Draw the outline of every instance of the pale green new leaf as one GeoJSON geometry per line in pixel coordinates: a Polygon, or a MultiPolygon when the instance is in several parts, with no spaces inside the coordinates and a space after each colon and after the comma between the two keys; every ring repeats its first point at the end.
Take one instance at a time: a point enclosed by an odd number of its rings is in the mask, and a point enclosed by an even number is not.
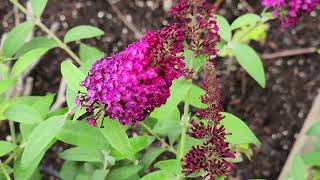
{"type": "Polygon", "coordinates": [[[244,68],[246,72],[258,82],[261,87],[265,88],[266,82],[264,68],[261,60],[257,53],[256,53],[254,49],[245,44],[237,43],[235,45],[234,43],[233,51],[239,64],[244,68]]]}
{"type": "Polygon", "coordinates": [[[32,132],[29,137],[27,142],[26,143],[25,149],[22,156],[21,163],[22,167],[26,167],[30,165],[36,158],[51,142],[56,136],[57,134],[62,128],[65,122],[66,118],[65,116],[53,116],[39,124],[32,132]]]}
{"type": "Polygon", "coordinates": [[[163,148],[157,147],[153,147],[155,148],[148,149],[144,155],[142,160],[141,161],[142,167],[142,171],[149,167],[156,159],[159,155],[163,153],[166,150],[163,148]]]}
{"type": "Polygon", "coordinates": [[[33,23],[28,21],[15,26],[9,33],[5,41],[4,42],[2,52],[3,50],[3,56],[7,57],[8,58],[13,56],[24,43],[28,36],[32,31],[33,27],[33,23]]]}
{"type": "Polygon", "coordinates": [[[82,25],[74,27],[68,31],[65,35],[64,40],[65,43],[69,43],[70,42],[79,40],[84,39],[95,37],[99,36],[104,35],[104,31],[103,31],[100,29],[99,28],[88,25],[82,25]]]}
{"type": "Polygon", "coordinates": [[[316,151],[312,152],[308,152],[303,154],[302,156],[304,163],[310,166],[320,166],[320,151],[316,151]]]}
{"type": "Polygon", "coordinates": [[[302,158],[300,157],[302,156],[296,155],[295,155],[293,160],[291,164],[290,174],[290,178],[292,178],[294,180],[303,180],[307,179],[308,175],[308,173],[306,169],[305,165],[302,158]]]}
{"type": "Polygon", "coordinates": [[[254,25],[261,20],[261,17],[260,16],[255,14],[249,14],[251,13],[240,16],[235,20],[233,22],[231,25],[231,28],[232,30],[243,27],[243,26],[254,25]]]}
{"type": "Polygon", "coordinates": [[[308,136],[319,136],[320,134],[320,122],[317,122],[311,126],[306,133],[308,136]]]}
{"type": "Polygon", "coordinates": [[[141,178],[141,180],[173,180],[177,178],[174,175],[167,171],[159,170],[161,171],[156,171],[148,174],[141,178]]]}
{"type": "Polygon", "coordinates": [[[157,162],[154,166],[162,170],[163,170],[173,173],[173,174],[183,176],[182,173],[182,164],[180,160],[172,159],[168,159],[170,160],[165,160],[157,162]]]}

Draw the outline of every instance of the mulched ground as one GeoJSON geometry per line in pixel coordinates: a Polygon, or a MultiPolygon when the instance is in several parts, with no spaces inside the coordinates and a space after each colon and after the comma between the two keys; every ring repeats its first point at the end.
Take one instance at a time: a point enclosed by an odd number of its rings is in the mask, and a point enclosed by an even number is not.
{"type": "MultiPolygon", "coordinates": [[[[265,89],[260,88],[256,82],[242,71],[236,63],[229,67],[233,71],[226,73],[226,66],[223,61],[219,61],[219,68],[221,75],[221,81],[225,109],[246,121],[261,141],[262,145],[260,151],[256,149],[252,161],[247,160],[239,165],[236,174],[240,179],[259,178],[276,179],[295,140],[295,136],[299,131],[315,97],[320,86],[320,56],[314,54],[268,60],[264,60],[267,80],[267,85],[265,89]]],[[[50,0],[42,20],[48,26],[53,23],[59,23],[57,33],[61,38],[67,29],[76,25],[89,24],[99,27],[105,31],[106,35],[100,39],[87,40],[86,43],[97,46],[109,55],[122,49],[132,42],[136,40],[134,35],[117,17],[110,7],[106,0],[64,0],[62,4],[60,0],[50,0]]],[[[320,14],[319,10],[310,17],[302,19],[294,28],[282,29],[276,22],[272,22],[265,45],[254,44],[255,49],[260,53],[275,52],[284,49],[290,49],[302,47],[320,47],[320,18],[315,17],[320,14]]],[[[168,23],[168,16],[163,7],[163,0],[136,0],[132,1],[118,0],[116,6],[125,14],[127,19],[135,24],[141,32],[151,29],[156,29],[168,23]]],[[[33,95],[43,95],[47,92],[57,92],[61,77],[59,64],[67,57],[61,50],[54,50],[46,55],[36,68],[32,71],[31,75],[35,80],[33,91],[33,95]]],[[[224,15],[231,21],[236,17],[246,12],[246,8],[238,1],[226,0],[218,13],[224,15]]],[[[0,19],[5,19],[0,27],[0,35],[12,27],[14,18],[8,1],[0,1],[0,19]]],[[[62,162],[57,158],[57,151],[61,150],[58,146],[48,153],[44,164],[57,169],[62,162]]],[[[257,13],[260,9],[259,1],[247,1],[257,13]]],[[[0,130],[0,138],[4,140],[7,130],[6,125],[1,125],[0,130]]],[[[77,51],[75,44],[71,44],[73,50],[77,51]]],[[[37,30],[36,34],[41,34],[37,30]]]]}

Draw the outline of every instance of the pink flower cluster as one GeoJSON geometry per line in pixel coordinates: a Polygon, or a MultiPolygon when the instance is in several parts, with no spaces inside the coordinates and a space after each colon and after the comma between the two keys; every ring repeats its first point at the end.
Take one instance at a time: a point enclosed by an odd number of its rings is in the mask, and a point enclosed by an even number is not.
{"type": "Polygon", "coordinates": [[[230,149],[229,143],[225,141],[225,136],[232,134],[225,132],[225,127],[219,123],[224,118],[220,113],[224,110],[221,106],[221,98],[219,89],[218,84],[218,80],[215,71],[214,66],[212,62],[207,62],[205,69],[205,79],[203,87],[207,93],[200,98],[202,102],[208,105],[207,109],[202,109],[198,111],[198,117],[201,119],[198,121],[192,121],[190,130],[188,132],[189,136],[194,138],[203,140],[203,145],[193,146],[192,148],[186,155],[183,160],[184,161],[183,168],[183,173],[187,176],[195,172],[199,172],[201,171],[205,172],[204,179],[214,179],[218,176],[224,176],[229,175],[235,166],[228,159],[235,159],[235,152],[230,149]]]}
{"type": "Polygon", "coordinates": [[[183,52],[183,46],[185,30],[177,24],[173,24],[156,32],[149,32],[138,42],[131,44],[123,51],[110,57],[106,57],[96,62],[93,66],[88,75],[81,85],[87,88],[87,93],[81,95],[76,99],[77,104],[85,108],[88,113],[95,113],[95,117],[89,119],[89,124],[96,126],[96,121],[101,115],[108,116],[113,119],[117,119],[123,124],[127,124],[138,123],[146,118],[155,108],[160,106],[165,103],[170,94],[170,87],[173,80],[183,75],[184,69],[183,57],[176,54],[183,52]]]}
{"type": "Polygon", "coordinates": [[[296,23],[300,17],[309,13],[315,9],[320,2],[320,0],[262,0],[262,5],[266,7],[271,7],[274,9],[273,14],[274,17],[279,17],[281,21],[281,23],[283,27],[287,27],[296,23]]]}

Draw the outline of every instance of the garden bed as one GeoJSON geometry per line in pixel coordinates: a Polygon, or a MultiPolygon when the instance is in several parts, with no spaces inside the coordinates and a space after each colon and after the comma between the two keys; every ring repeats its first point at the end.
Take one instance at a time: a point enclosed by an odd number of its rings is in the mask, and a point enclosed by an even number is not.
{"type": "MultiPolygon", "coordinates": [[[[235,63],[228,74],[225,62],[219,61],[219,70],[222,93],[223,93],[225,110],[234,114],[246,121],[262,143],[261,149],[254,148],[255,152],[252,161],[246,160],[238,166],[237,175],[240,179],[257,178],[276,179],[295,140],[295,136],[299,131],[315,97],[320,86],[320,56],[314,54],[263,60],[267,79],[267,85],[264,90],[235,63]]],[[[96,40],[88,40],[84,42],[97,46],[109,55],[122,49],[132,42],[136,40],[135,35],[116,15],[106,0],[65,0],[63,4],[58,0],[50,0],[43,18],[43,22],[48,25],[59,23],[57,34],[61,37],[69,27],[82,24],[91,24],[104,30],[106,34],[103,38],[96,40]]],[[[307,47],[320,47],[319,35],[320,29],[320,19],[313,16],[302,19],[295,27],[283,29],[276,23],[272,23],[264,46],[255,43],[254,48],[262,54],[274,52],[283,49],[289,49],[307,47]]],[[[133,1],[122,0],[115,5],[126,15],[126,20],[131,21],[142,32],[151,29],[155,29],[164,25],[169,21],[163,7],[162,0],[144,1],[137,0],[133,1]]],[[[56,55],[64,52],[55,49],[46,55],[31,73],[34,80],[32,95],[43,95],[47,92],[58,92],[61,76],[60,71],[60,64],[67,56],[56,55]]],[[[237,16],[247,11],[239,1],[226,1],[218,12],[232,20],[237,16]]],[[[0,34],[4,33],[14,25],[14,12],[9,12],[12,8],[8,1],[2,2],[0,4],[0,19],[7,19],[5,23],[3,20],[0,30],[0,34]]],[[[54,169],[59,169],[62,161],[57,154],[64,148],[56,146],[46,153],[45,166],[54,169]]],[[[0,130],[0,138],[5,139],[8,132],[6,124],[2,123],[0,130]]],[[[258,1],[247,1],[253,8],[260,7],[258,1]]]]}

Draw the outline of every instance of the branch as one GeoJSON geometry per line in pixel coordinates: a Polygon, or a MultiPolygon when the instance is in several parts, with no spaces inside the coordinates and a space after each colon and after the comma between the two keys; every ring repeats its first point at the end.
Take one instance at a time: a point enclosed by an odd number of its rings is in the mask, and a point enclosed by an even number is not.
{"type": "Polygon", "coordinates": [[[289,50],[285,50],[273,53],[266,53],[262,55],[262,58],[265,59],[274,59],[278,58],[294,56],[306,54],[311,54],[316,52],[317,50],[317,49],[313,47],[310,47],[306,48],[295,49],[289,50]]]}
{"type": "Polygon", "coordinates": [[[50,110],[52,112],[57,110],[62,107],[66,100],[65,93],[67,88],[67,84],[62,78],[61,80],[57,96],[55,103],[53,104],[50,110]]]}
{"type": "Polygon", "coordinates": [[[142,38],[143,37],[143,33],[140,32],[136,26],[132,23],[128,21],[127,20],[126,18],[121,12],[111,1],[112,0],[107,0],[107,1],[111,7],[114,12],[116,13],[119,18],[131,31],[135,33],[135,37],[138,39],[142,38]]]}

